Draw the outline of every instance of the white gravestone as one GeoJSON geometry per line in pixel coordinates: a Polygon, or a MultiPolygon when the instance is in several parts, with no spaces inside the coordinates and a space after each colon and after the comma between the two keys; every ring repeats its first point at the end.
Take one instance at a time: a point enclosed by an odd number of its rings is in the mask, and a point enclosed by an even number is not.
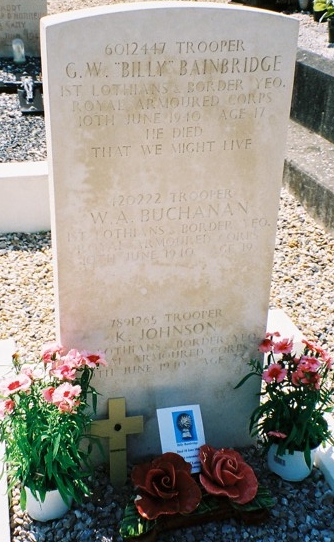
{"type": "Polygon", "coordinates": [[[123,4],[43,18],[41,28],[43,74],[52,204],[52,221],[57,307],[58,337],[66,347],[105,349],[109,368],[101,370],[95,382],[102,395],[99,414],[105,417],[108,397],[126,397],[128,415],[144,414],[144,434],[129,437],[130,454],[160,453],[156,408],[195,403],[200,405],[207,442],[216,447],[249,444],[248,418],[256,403],[257,382],[252,382],[240,392],[233,389],[247,369],[246,363],[255,352],[266,327],[277,217],[299,24],[293,18],[259,10],[208,3],[160,2],[123,4]]]}
{"type": "Polygon", "coordinates": [[[46,0],[0,0],[0,57],[13,57],[12,41],[16,39],[21,39],[24,44],[25,54],[29,56],[40,56],[40,35],[39,31],[40,19],[47,14],[47,4],[46,0]]]}

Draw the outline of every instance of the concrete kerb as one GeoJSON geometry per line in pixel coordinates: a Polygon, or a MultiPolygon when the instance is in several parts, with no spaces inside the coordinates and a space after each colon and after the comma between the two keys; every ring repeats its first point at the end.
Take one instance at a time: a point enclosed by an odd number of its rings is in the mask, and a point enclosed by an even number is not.
{"type": "Polygon", "coordinates": [[[48,181],[48,170],[46,161],[38,162],[24,162],[4,163],[0,164],[0,233],[24,232],[29,233],[50,230],[50,215],[48,181]]]}
{"type": "Polygon", "coordinates": [[[286,156],[283,178],[283,184],[307,210],[311,216],[329,232],[334,232],[334,144],[312,131],[291,120],[289,126],[286,156]]]}

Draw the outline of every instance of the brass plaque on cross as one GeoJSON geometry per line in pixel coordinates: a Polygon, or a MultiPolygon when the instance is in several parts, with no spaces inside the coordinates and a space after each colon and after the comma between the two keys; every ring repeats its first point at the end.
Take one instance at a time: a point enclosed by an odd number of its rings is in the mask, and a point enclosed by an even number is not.
{"type": "Polygon", "coordinates": [[[143,433],[143,416],[138,416],[126,417],[125,398],[108,399],[108,419],[104,420],[100,420],[92,422],[90,431],[92,435],[109,439],[110,476],[110,481],[114,487],[120,487],[125,485],[127,476],[127,465],[126,438],[128,434],[143,433]]]}

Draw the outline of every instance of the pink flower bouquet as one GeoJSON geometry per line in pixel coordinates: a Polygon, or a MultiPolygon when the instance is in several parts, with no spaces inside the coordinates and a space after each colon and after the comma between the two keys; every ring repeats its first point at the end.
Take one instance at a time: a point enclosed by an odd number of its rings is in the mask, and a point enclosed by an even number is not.
{"type": "Polygon", "coordinates": [[[97,403],[97,393],[90,383],[95,369],[106,362],[100,353],[94,354],[84,351],[70,350],[66,355],[62,355],[62,347],[54,343],[49,343],[43,348],[40,359],[37,364],[22,363],[17,354],[13,354],[13,371],[0,381],[0,441],[6,444],[4,460],[7,465],[7,473],[10,481],[9,490],[17,483],[21,483],[21,505],[25,506],[25,487],[29,488],[36,497],[43,501],[48,490],[58,489],[66,502],[70,498],[80,502],[83,495],[89,492],[84,478],[92,471],[89,461],[89,449],[83,450],[82,441],[87,435],[91,421],[91,417],[88,411],[88,398],[95,412],[97,403]]]}
{"type": "Polygon", "coordinates": [[[251,371],[235,386],[238,388],[254,375],[262,379],[261,403],[250,416],[250,431],[253,436],[258,435],[266,453],[272,444],[278,444],[278,454],[282,455],[286,452],[303,451],[308,465],[311,461],[311,451],[322,443],[327,441],[334,444],[325,415],[333,410],[333,370],[331,356],[322,348],[304,339],[304,352],[300,355],[296,354],[292,339],[281,338],[278,332],[268,333],[259,346],[259,351],[266,355],[264,364],[257,360],[250,360],[251,371]]]}

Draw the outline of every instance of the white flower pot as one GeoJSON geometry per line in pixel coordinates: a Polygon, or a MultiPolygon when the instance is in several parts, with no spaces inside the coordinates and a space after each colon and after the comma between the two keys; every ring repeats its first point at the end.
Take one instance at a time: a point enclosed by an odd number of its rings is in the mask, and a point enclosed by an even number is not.
{"type": "Polygon", "coordinates": [[[287,451],[282,455],[278,455],[277,452],[278,445],[274,444],[269,449],[267,458],[269,470],[280,476],[283,480],[290,481],[300,481],[306,478],[311,473],[315,456],[315,450],[311,450],[311,468],[309,468],[305,460],[304,453],[305,452],[297,451],[290,455],[287,451]]]}
{"type": "MultiPolygon", "coordinates": [[[[71,507],[65,503],[58,490],[55,490],[47,492],[44,503],[36,499],[33,495],[29,488],[26,487],[26,493],[27,497],[26,504],[26,511],[32,519],[43,522],[59,518],[65,515],[70,508],[71,507]]],[[[70,499],[70,506],[71,504],[73,499],[70,499]]]]}

